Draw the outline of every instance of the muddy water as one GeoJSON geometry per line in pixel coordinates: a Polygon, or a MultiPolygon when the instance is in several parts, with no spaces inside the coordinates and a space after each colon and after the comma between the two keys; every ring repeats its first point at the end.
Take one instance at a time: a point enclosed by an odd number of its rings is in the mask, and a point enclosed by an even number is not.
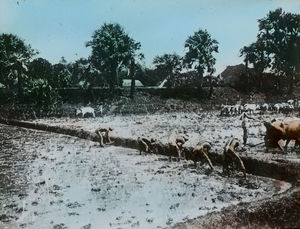
{"type": "Polygon", "coordinates": [[[189,161],[174,162],[163,156],[153,155],[140,155],[134,150],[115,147],[100,148],[97,143],[67,136],[28,130],[0,125],[0,141],[1,145],[0,158],[0,228],[157,228],[166,227],[185,220],[219,210],[223,207],[243,201],[250,201],[264,198],[289,187],[270,179],[254,177],[250,177],[249,182],[244,182],[241,174],[236,174],[231,178],[223,177],[220,168],[211,173],[205,164],[196,170],[189,161]]]}
{"type": "MultiPolygon", "coordinates": [[[[125,138],[136,138],[140,136],[147,136],[158,139],[164,143],[170,142],[178,133],[188,133],[189,139],[184,145],[194,147],[200,140],[208,140],[212,142],[213,146],[213,151],[218,152],[222,152],[224,146],[229,138],[236,137],[243,143],[243,131],[241,127],[241,121],[238,116],[226,117],[221,117],[218,111],[212,112],[193,113],[186,113],[182,112],[174,113],[139,115],[117,116],[108,116],[93,118],[78,119],[66,118],[61,118],[33,120],[34,122],[45,123],[52,125],[62,125],[71,128],[83,129],[92,131],[101,126],[112,127],[114,130],[113,134],[125,138]]],[[[239,154],[243,156],[251,156],[262,159],[271,160],[288,160],[292,162],[300,162],[300,155],[299,150],[294,148],[293,143],[289,143],[288,154],[286,155],[276,153],[265,155],[264,139],[265,129],[261,120],[271,120],[275,118],[279,120],[290,119],[295,119],[294,114],[290,114],[289,117],[283,114],[267,114],[263,115],[255,114],[251,115],[258,120],[248,120],[248,145],[244,147],[247,150],[239,154]]]]}

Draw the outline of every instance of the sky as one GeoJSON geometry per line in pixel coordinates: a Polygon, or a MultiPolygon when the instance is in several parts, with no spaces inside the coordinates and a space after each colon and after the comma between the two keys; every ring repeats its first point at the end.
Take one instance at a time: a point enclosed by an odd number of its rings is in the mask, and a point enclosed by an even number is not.
{"type": "Polygon", "coordinates": [[[207,29],[211,36],[219,42],[219,53],[215,55],[216,59],[216,74],[220,73],[229,65],[241,64],[243,60],[239,55],[239,51],[242,47],[255,41],[258,30],[258,19],[265,17],[269,11],[280,7],[289,12],[300,14],[300,0],[0,0],[0,33],[12,33],[17,35],[39,52],[39,56],[47,59],[53,64],[58,62],[63,55],[67,61],[74,61],[82,57],[89,57],[91,49],[85,47],[85,43],[90,40],[93,32],[105,23],[119,23],[134,40],[141,43],[141,50],[144,54],[146,66],[150,67],[155,56],[174,52],[183,56],[185,52],[184,43],[188,37],[200,29],[207,29]]]}

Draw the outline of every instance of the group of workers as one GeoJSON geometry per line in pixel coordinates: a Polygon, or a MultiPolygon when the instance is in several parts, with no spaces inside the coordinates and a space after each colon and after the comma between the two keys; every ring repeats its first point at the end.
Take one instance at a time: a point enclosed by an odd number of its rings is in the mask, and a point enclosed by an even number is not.
{"type": "MultiPolygon", "coordinates": [[[[234,169],[239,167],[242,171],[246,179],[246,170],[243,162],[237,153],[237,151],[240,147],[240,143],[238,139],[234,138],[228,140],[224,147],[223,154],[223,171],[228,173],[230,169],[234,169]]],[[[210,142],[205,141],[196,145],[189,153],[189,157],[194,163],[195,167],[197,167],[197,162],[201,160],[201,157],[205,159],[205,160],[213,171],[213,166],[210,157],[208,156],[209,152],[212,147],[210,142]]],[[[179,159],[186,159],[186,153],[187,149],[182,146],[188,139],[186,135],[180,135],[176,137],[168,144],[167,149],[171,155],[177,154],[179,159]]],[[[157,152],[157,146],[162,144],[153,138],[149,139],[144,137],[138,137],[138,141],[140,153],[141,154],[142,152],[149,153],[157,152]]]]}
{"type": "MultiPolygon", "coordinates": [[[[179,160],[186,158],[186,153],[189,151],[183,146],[188,139],[187,135],[178,135],[168,144],[167,148],[159,141],[156,140],[156,139],[144,137],[138,137],[137,141],[140,154],[143,152],[148,153],[162,153],[166,150],[168,150],[170,154],[174,154],[178,155],[179,160]]],[[[228,140],[224,147],[223,152],[223,172],[228,173],[230,169],[235,169],[239,167],[242,171],[246,179],[246,170],[243,162],[237,153],[237,150],[239,150],[241,145],[237,138],[233,138],[228,140]]],[[[195,167],[197,166],[197,162],[201,160],[201,156],[206,161],[211,169],[213,169],[213,165],[209,156],[209,152],[212,147],[211,142],[206,141],[196,145],[189,153],[189,157],[194,163],[195,167]]],[[[99,136],[100,146],[104,148],[104,144],[111,144],[112,142],[109,134],[112,128],[99,128],[94,132],[99,136]]],[[[248,128],[247,120],[253,118],[245,113],[243,113],[240,118],[242,121],[243,137],[244,145],[248,144],[247,143],[248,133],[247,127],[248,128]]]]}

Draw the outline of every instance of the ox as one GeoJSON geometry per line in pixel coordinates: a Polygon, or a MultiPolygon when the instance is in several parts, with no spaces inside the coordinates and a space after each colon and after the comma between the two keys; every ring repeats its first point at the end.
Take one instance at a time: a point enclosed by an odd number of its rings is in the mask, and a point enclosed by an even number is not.
{"type": "Polygon", "coordinates": [[[255,104],[245,104],[244,106],[244,110],[250,114],[253,114],[256,110],[260,109],[260,106],[255,104]]]}
{"type": "Polygon", "coordinates": [[[283,151],[286,152],[287,150],[287,146],[291,140],[295,140],[296,144],[295,145],[299,144],[300,140],[300,121],[298,118],[297,120],[293,120],[285,121],[281,122],[281,121],[268,122],[264,122],[264,124],[266,128],[266,133],[265,140],[266,150],[267,152],[269,148],[279,148],[283,151]],[[286,143],[284,149],[278,144],[279,140],[286,140],[286,143]]]}
{"type": "Polygon", "coordinates": [[[221,111],[220,115],[223,116],[221,115],[229,116],[231,111],[231,106],[227,105],[223,105],[222,103],[221,107],[221,111]]]}
{"type": "Polygon", "coordinates": [[[75,111],[75,114],[77,117],[82,116],[83,118],[89,115],[90,116],[94,117],[95,119],[95,112],[93,108],[91,107],[79,107],[81,108],[77,108],[75,111]]]}
{"type": "Polygon", "coordinates": [[[264,103],[260,108],[262,112],[268,111],[270,109],[268,104],[266,103],[264,103]]]}

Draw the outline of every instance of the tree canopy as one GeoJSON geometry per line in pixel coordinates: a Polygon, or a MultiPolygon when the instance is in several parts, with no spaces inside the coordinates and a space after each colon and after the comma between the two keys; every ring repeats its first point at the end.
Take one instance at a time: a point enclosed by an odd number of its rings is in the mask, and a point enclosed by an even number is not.
{"type": "Polygon", "coordinates": [[[92,48],[92,53],[90,58],[93,65],[97,69],[104,75],[110,86],[112,89],[116,86],[120,86],[120,76],[119,78],[120,69],[125,66],[130,68],[130,64],[131,60],[137,56],[137,50],[139,50],[141,46],[139,42],[135,42],[124,30],[119,24],[105,24],[101,28],[96,30],[92,36],[92,40],[86,43],[86,46],[92,48]]]}
{"type": "Polygon", "coordinates": [[[187,40],[185,42],[185,48],[187,48],[188,49],[184,57],[184,62],[187,66],[189,68],[193,68],[197,70],[198,74],[202,77],[205,71],[210,74],[212,74],[215,70],[214,66],[216,62],[216,58],[214,57],[214,53],[218,53],[218,42],[214,39],[210,35],[207,30],[202,30],[200,29],[191,36],[189,36],[187,40]]]}
{"type": "Polygon", "coordinates": [[[37,58],[35,59],[29,63],[28,68],[28,75],[32,77],[33,78],[38,78],[45,79],[49,80],[52,74],[52,64],[47,60],[43,58],[37,58]]]}
{"type": "Polygon", "coordinates": [[[71,86],[72,80],[72,75],[70,70],[71,66],[68,64],[67,63],[63,56],[60,62],[58,63],[53,65],[52,70],[52,80],[51,84],[54,85],[55,85],[56,88],[63,88],[71,86]]]}
{"type": "Polygon", "coordinates": [[[244,56],[244,62],[253,64],[254,68],[262,72],[266,70],[269,70],[279,76],[284,77],[289,80],[289,89],[292,90],[296,75],[299,78],[300,66],[300,14],[287,13],[280,8],[268,13],[266,17],[258,20],[259,24],[259,29],[256,42],[242,48],[240,52],[241,56],[244,56]]]}
{"type": "Polygon", "coordinates": [[[165,72],[166,76],[174,75],[174,74],[179,72],[182,68],[182,59],[178,54],[174,53],[172,54],[165,54],[160,56],[156,56],[153,60],[153,63],[157,69],[159,69],[164,72],[165,72]]]}
{"type": "Polygon", "coordinates": [[[10,89],[18,89],[18,93],[21,94],[25,81],[28,68],[27,69],[28,64],[31,59],[36,53],[31,47],[31,46],[27,44],[21,39],[17,36],[12,34],[1,34],[0,37],[0,82],[10,89]]]}

